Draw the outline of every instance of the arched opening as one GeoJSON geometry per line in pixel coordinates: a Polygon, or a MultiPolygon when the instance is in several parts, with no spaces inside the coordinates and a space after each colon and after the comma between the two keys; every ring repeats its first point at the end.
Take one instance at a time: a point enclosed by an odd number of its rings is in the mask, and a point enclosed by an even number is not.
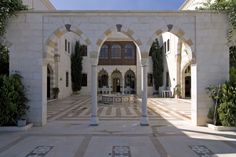
{"type": "Polygon", "coordinates": [[[108,74],[103,68],[98,74],[98,87],[100,90],[99,89],[98,93],[103,94],[109,94],[108,82],[109,76],[108,78],[108,74]]]}
{"type": "MultiPolygon", "coordinates": [[[[110,29],[104,33],[105,37],[102,41],[99,46],[98,69],[104,69],[108,74],[108,84],[107,89],[112,93],[132,94],[130,93],[141,95],[141,80],[140,76],[136,81],[135,76],[140,75],[141,77],[141,56],[140,51],[138,46],[134,40],[131,36],[132,35],[128,35],[126,31],[121,30],[120,32],[115,29],[113,30],[110,29]],[[126,72],[128,71],[131,70],[134,77],[130,78],[134,80],[131,84],[127,85],[126,84],[125,80],[126,72]],[[112,77],[113,73],[118,70],[122,76],[114,79],[112,77]],[[126,88],[130,88],[129,90],[126,88]],[[131,86],[132,85],[132,87],[128,87],[131,86]]],[[[98,82],[98,93],[100,93],[102,87],[99,85],[100,83],[98,82]]],[[[98,80],[99,78],[100,77],[98,73],[98,80]]],[[[126,75],[128,76],[126,77],[130,76],[132,75],[126,75]]]]}
{"type": "Polygon", "coordinates": [[[52,91],[53,87],[53,71],[50,65],[47,65],[47,99],[49,100],[55,97],[53,95],[53,89],[52,91]]]}
{"type": "Polygon", "coordinates": [[[121,93],[121,85],[122,81],[121,83],[122,79],[122,75],[120,71],[119,70],[115,70],[115,72],[114,70],[111,76],[112,82],[112,92],[115,93],[121,93]]]}
{"type": "Polygon", "coordinates": [[[136,86],[136,81],[135,74],[132,70],[128,70],[125,74],[125,94],[135,94],[136,92],[136,88],[135,90],[136,86]]]}

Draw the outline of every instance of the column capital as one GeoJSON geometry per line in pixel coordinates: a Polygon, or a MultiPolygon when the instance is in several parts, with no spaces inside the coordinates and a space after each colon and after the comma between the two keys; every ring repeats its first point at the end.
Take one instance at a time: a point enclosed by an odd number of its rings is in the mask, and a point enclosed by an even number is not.
{"type": "Polygon", "coordinates": [[[148,66],[148,58],[141,58],[141,65],[144,66],[148,66]]]}

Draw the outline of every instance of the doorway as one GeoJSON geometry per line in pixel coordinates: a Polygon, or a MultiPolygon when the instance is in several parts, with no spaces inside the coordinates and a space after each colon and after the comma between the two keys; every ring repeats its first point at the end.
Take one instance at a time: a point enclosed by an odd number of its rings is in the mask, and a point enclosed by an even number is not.
{"type": "Polygon", "coordinates": [[[118,78],[114,78],[113,81],[113,92],[116,93],[120,93],[121,92],[120,87],[120,79],[118,78]]]}

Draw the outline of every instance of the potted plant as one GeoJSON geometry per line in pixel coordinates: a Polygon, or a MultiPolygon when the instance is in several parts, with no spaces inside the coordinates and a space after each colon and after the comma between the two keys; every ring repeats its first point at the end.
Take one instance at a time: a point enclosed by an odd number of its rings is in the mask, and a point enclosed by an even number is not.
{"type": "Polygon", "coordinates": [[[174,89],[174,96],[178,97],[176,98],[181,98],[181,86],[178,84],[177,84],[174,89]]]}
{"type": "Polygon", "coordinates": [[[58,87],[56,87],[54,88],[53,89],[54,100],[55,99],[59,98],[58,97],[58,93],[59,95],[60,89],[58,87]]]}

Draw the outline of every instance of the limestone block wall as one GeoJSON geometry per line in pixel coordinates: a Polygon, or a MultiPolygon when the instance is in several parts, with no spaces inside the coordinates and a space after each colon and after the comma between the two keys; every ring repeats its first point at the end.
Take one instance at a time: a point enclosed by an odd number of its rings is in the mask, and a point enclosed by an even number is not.
{"type": "Polygon", "coordinates": [[[30,121],[34,122],[34,125],[41,125],[46,124],[47,105],[46,92],[46,79],[47,71],[47,67],[43,63],[43,48],[42,19],[42,15],[38,14],[31,14],[29,15],[20,15],[17,17],[12,19],[8,26],[8,30],[6,36],[10,43],[12,43],[10,50],[10,72],[13,73],[18,72],[23,78],[23,82],[26,88],[27,94],[28,99],[29,97],[29,105],[30,107],[28,115],[30,121]]]}
{"type": "Polygon", "coordinates": [[[196,64],[192,66],[192,73],[194,77],[192,83],[192,93],[195,93],[192,96],[192,119],[194,124],[200,125],[204,125],[206,122],[206,118],[209,108],[212,103],[211,98],[210,100],[206,92],[206,88],[210,85],[216,85],[223,82],[228,79],[229,73],[228,75],[229,69],[229,56],[226,38],[226,32],[227,24],[226,19],[223,15],[211,14],[204,14],[206,15],[201,14],[196,17],[196,46],[194,51],[196,52],[196,64]]]}

